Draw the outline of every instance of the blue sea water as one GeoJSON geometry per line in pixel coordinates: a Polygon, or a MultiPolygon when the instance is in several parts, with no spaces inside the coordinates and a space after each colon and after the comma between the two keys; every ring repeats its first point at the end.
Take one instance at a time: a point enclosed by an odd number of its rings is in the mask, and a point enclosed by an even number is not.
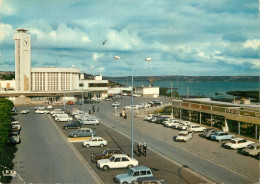
{"type": "MultiPolygon", "coordinates": [[[[173,82],[172,84],[173,88],[178,88],[177,90],[180,95],[186,96],[188,91],[189,96],[197,96],[214,97],[221,96],[226,97],[230,97],[232,96],[226,94],[226,92],[231,91],[260,91],[260,83],[258,82],[173,82]],[[216,95],[216,93],[220,94],[222,95],[216,95]]],[[[154,81],[154,86],[164,87],[171,88],[171,82],[167,81],[154,81]]],[[[134,81],[134,86],[136,87],[145,86],[149,86],[151,83],[148,81],[134,81]]],[[[123,80],[119,82],[126,85],[131,85],[131,81],[123,81],[123,80]]]]}

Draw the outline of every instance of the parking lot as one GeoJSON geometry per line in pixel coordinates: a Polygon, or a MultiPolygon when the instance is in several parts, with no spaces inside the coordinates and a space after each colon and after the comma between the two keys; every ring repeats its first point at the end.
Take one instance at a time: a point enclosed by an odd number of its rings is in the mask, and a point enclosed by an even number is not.
{"type": "MultiPolygon", "coordinates": [[[[130,155],[131,153],[131,140],[128,138],[120,134],[114,130],[108,127],[102,123],[96,126],[92,125],[86,126],[97,132],[97,135],[103,138],[108,141],[108,145],[104,148],[98,147],[94,147],[86,148],[82,146],[82,143],[72,143],[79,152],[97,174],[101,179],[105,183],[114,183],[113,178],[118,174],[126,173],[127,169],[111,169],[107,171],[103,171],[97,168],[95,163],[91,162],[91,154],[101,153],[108,148],[119,148],[124,152],[130,155]]],[[[152,171],[155,177],[162,179],[166,181],[166,183],[206,183],[205,181],[189,172],[185,167],[186,166],[181,167],[176,165],[164,158],[148,149],[147,153],[147,157],[139,157],[136,153],[136,146],[135,148],[134,157],[139,161],[139,165],[143,165],[149,167],[152,171]]],[[[68,132],[73,131],[72,129],[67,130],[63,129],[63,125],[67,122],[55,122],[64,135],[67,136],[68,132]]]]}

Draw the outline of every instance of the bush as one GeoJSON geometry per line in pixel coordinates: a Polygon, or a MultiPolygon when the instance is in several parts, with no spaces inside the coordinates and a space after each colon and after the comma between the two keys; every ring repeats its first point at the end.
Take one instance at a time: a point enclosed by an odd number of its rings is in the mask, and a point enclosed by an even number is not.
{"type": "Polygon", "coordinates": [[[11,177],[2,177],[2,171],[5,170],[6,170],[3,166],[7,167],[7,168],[11,169],[13,168],[13,164],[12,161],[14,157],[14,153],[16,152],[16,147],[14,146],[9,146],[7,145],[7,141],[9,138],[10,127],[11,121],[11,117],[12,115],[11,110],[14,106],[13,102],[7,99],[0,99],[0,166],[1,164],[0,171],[0,182],[4,183],[8,183],[11,181],[11,177]]]}

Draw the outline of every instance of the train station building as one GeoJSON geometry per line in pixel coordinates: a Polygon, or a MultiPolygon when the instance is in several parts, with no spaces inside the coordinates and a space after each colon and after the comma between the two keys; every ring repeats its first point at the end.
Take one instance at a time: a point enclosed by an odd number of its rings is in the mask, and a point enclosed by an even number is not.
{"type": "Polygon", "coordinates": [[[0,81],[0,96],[8,98],[16,104],[30,103],[35,102],[39,102],[48,100],[55,101],[60,101],[69,100],[76,101],[82,98],[103,98],[107,97],[108,85],[108,80],[103,80],[101,75],[96,76],[92,79],[85,79],[83,74],[80,71],[80,69],[74,67],[68,68],[59,68],[52,66],[48,67],[36,68],[31,68],[31,37],[27,29],[17,29],[17,31],[13,37],[15,41],[15,80],[6,80],[0,81]]]}

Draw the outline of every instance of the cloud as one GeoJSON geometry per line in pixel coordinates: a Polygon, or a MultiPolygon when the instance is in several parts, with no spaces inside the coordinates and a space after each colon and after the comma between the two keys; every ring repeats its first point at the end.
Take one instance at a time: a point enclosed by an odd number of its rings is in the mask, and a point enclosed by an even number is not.
{"type": "Polygon", "coordinates": [[[104,54],[100,53],[102,54],[97,53],[93,53],[93,55],[92,59],[96,61],[97,60],[102,57],[104,57],[104,54]]]}
{"type": "Polygon", "coordinates": [[[16,11],[16,9],[12,6],[10,6],[12,5],[7,3],[9,2],[5,0],[4,2],[4,0],[0,0],[0,4],[1,14],[8,16],[14,15],[16,11]]]}
{"type": "Polygon", "coordinates": [[[6,42],[10,42],[10,39],[12,39],[13,28],[12,25],[1,23],[0,24],[0,43],[6,41],[6,42]]]}
{"type": "Polygon", "coordinates": [[[255,50],[259,49],[260,45],[260,39],[256,39],[252,40],[248,40],[244,43],[244,47],[247,48],[251,48],[255,50]]]}

